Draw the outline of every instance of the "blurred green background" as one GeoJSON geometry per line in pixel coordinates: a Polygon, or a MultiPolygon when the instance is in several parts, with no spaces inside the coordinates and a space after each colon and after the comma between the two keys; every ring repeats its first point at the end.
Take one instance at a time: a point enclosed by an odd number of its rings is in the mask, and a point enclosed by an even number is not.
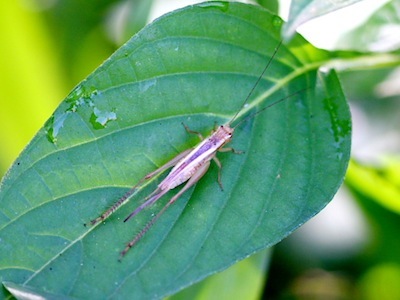
{"type": "MultiPolygon", "coordinates": [[[[347,32],[343,33],[334,41],[330,40],[329,49],[341,49],[371,52],[369,60],[355,68],[347,68],[339,74],[351,106],[354,125],[352,160],[343,187],[330,205],[317,216],[273,249],[263,294],[268,298],[307,299],[311,297],[318,299],[400,299],[400,239],[398,234],[400,226],[400,118],[398,61],[389,65],[378,62],[381,55],[399,55],[400,37],[400,1],[381,1],[372,12],[347,32]]],[[[49,0],[0,1],[0,141],[0,173],[3,177],[8,168],[70,90],[90,73],[151,19],[165,11],[176,8],[178,1],[122,0],[71,0],[67,1],[49,0]]],[[[308,30],[315,29],[322,35],[338,25],[338,16],[327,16],[325,25],[310,24],[308,30]]],[[[277,13],[280,1],[258,1],[277,13]]],[[[327,46],[315,35],[305,35],[318,46],[327,46]]],[[[188,5],[194,1],[180,1],[179,6],[188,5]]],[[[288,1],[282,1],[280,13],[286,5],[288,1]]]]}

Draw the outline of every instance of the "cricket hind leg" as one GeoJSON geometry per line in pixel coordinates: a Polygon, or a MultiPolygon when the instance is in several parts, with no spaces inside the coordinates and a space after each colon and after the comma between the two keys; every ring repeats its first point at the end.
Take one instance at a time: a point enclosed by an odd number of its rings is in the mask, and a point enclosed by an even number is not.
{"type": "MultiPolygon", "coordinates": [[[[123,205],[134,195],[137,190],[141,188],[144,182],[154,177],[168,169],[176,164],[189,153],[193,149],[187,149],[179,154],[171,160],[154,171],[148,174],[144,177],[132,188],[127,192],[116,202],[106,211],[101,215],[95,219],[91,221],[91,225],[94,225],[105,220],[114,212],[123,205]]],[[[155,194],[157,192],[157,188],[151,195],[148,198],[155,194]]]]}
{"type": "MultiPolygon", "coordinates": [[[[145,208],[153,204],[159,199],[166,193],[169,191],[167,190],[162,190],[159,188],[157,188],[148,196],[144,199],[145,202],[143,203],[138,207],[129,215],[124,220],[124,222],[128,221],[128,220],[136,215],[145,208]]],[[[160,173],[164,172],[167,169],[175,165],[193,149],[187,149],[179,154],[174,158],[156,170],[149,174],[145,176],[142,180],[147,180],[155,176],[160,173]]]]}
{"type": "Polygon", "coordinates": [[[143,184],[144,180],[144,177],[143,179],[139,181],[136,185],[127,192],[116,202],[106,211],[101,215],[95,219],[91,220],[89,224],[94,225],[105,220],[106,219],[121,206],[127,202],[130,198],[138,189],[143,184]]]}
{"type": "Polygon", "coordinates": [[[200,180],[207,171],[210,165],[210,162],[207,162],[197,170],[180,191],[168,201],[166,205],[159,211],[157,215],[152,218],[146,225],[134,238],[134,239],[129,242],[121,253],[121,258],[136,244],[153,225],[170,206],[186,191],[200,180]]]}

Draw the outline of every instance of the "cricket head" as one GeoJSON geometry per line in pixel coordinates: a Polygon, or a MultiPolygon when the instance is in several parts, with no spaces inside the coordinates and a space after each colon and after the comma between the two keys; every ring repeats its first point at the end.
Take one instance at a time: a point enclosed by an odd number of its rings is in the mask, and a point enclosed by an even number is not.
{"type": "Polygon", "coordinates": [[[225,124],[217,127],[212,136],[214,144],[219,148],[223,147],[223,146],[231,141],[234,132],[234,128],[232,128],[229,124],[225,124]]]}

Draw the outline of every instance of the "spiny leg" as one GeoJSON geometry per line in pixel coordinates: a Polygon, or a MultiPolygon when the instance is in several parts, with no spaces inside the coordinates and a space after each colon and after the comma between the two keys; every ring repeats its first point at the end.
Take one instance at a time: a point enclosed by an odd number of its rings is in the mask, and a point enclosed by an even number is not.
{"type": "Polygon", "coordinates": [[[126,203],[129,199],[137,190],[141,186],[144,181],[145,178],[141,179],[136,185],[127,192],[116,202],[106,211],[101,215],[95,219],[90,221],[91,225],[94,225],[105,220],[106,219],[121,206],[126,203]]]}
{"type": "Polygon", "coordinates": [[[152,218],[140,232],[127,244],[125,248],[121,253],[121,258],[135,245],[161,216],[183,193],[199,181],[209,168],[210,162],[208,161],[198,169],[179,192],[169,200],[169,201],[160,211],[156,216],[152,218]]]}
{"type": "MultiPolygon", "coordinates": [[[[102,215],[91,221],[91,225],[94,225],[105,220],[106,219],[121,206],[126,203],[137,190],[140,189],[144,182],[163,172],[167,169],[175,165],[176,164],[189,153],[193,149],[187,149],[179,154],[168,162],[160,167],[154,171],[148,174],[144,177],[132,188],[126,193],[106,211],[102,215]]],[[[146,198],[152,197],[157,190],[155,190],[151,195],[146,198]]]]}

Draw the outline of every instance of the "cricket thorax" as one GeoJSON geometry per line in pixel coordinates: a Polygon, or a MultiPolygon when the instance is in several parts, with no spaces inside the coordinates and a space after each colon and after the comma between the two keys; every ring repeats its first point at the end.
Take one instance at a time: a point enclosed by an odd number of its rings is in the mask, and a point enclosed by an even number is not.
{"type": "Polygon", "coordinates": [[[192,153],[188,156],[187,163],[189,163],[201,157],[207,157],[211,154],[215,154],[215,152],[226,144],[231,140],[234,129],[227,125],[220,125],[211,135],[210,137],[204,140],[199,146],[194,149],[192,153]]]}
{"type": "Polygon", "coordinates": [[[232,134],[233,136],[234,129],[229,126],[231,125],[226,124],[224,125],[220,125],[210,137],[209,142],[216,147],[219,148],[228,143],[232,138],[232,134]]]}

